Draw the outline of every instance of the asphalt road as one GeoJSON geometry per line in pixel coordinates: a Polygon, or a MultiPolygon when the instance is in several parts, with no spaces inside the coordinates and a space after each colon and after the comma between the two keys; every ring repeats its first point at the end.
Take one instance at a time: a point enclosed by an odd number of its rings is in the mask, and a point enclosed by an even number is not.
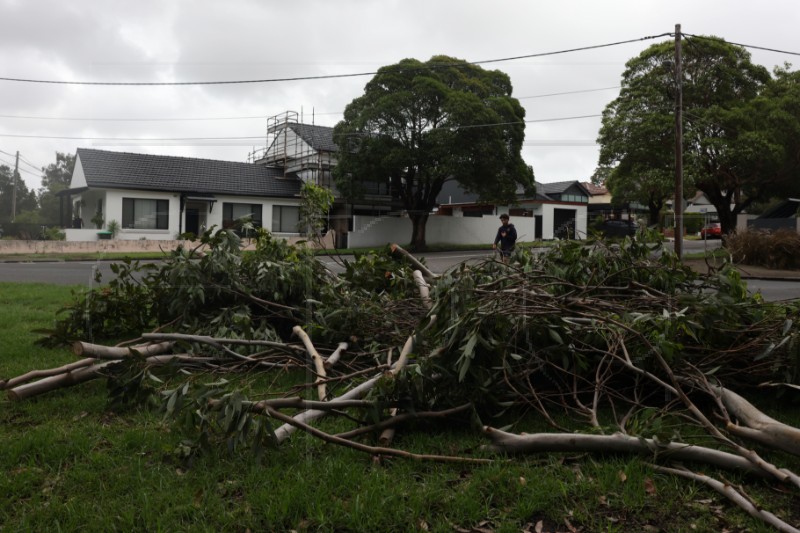
{"type": "MultiPolygon", "coordinates": [[[[19,282],[37,282],[67,285],[96,286],[95,273],[99,271],[104,281],[110,280],[114,275],[110,269],[110,261],[79,262],[61,262],[0,263],[0,281],[19,282]]],[[[760,291],[767,301],[776,301],[794,299],[800,299],[800,281],[768,280],[748,280],[748,286],[751,291],[760,291]]],[[[444,252],[424,254],[428,266],[435,272],[441,272],[461,262],[476,262],[491,257],[491,251],[478,251],[444,252]]],[[[686,241],[684,249],[687,253],[702,250],[706,243],[699,241],[686,241]]],[[[342,271],[336,259],[327,257],[322,260],[329,264],[333,271],[342,271]]],[[[718,242],[709,241],[708,245],[717,246],[718,242]]]]}

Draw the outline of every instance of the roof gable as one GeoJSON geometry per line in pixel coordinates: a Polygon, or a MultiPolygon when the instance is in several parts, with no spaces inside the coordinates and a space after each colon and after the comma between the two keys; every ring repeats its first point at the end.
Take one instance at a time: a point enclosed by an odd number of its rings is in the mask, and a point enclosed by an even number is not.
{"type": "Polygon", "coordinates": [[[76,160],[80,163],[87,186],[93,188],[118,188],[160,191],[258,196],[291,197],[299,195],[300,183],[297,179],[284,179],[282,169],[257,164],[172,156],[152,155],[78,148],[76,160]]]}
{"type": "Polygon", "coordinates": [[[336,152],[339,149],[333,139],[333,127],[320,126],[298,123],[292,123],[287,126],[290,128],[311,147],[315,150],[320,151],[336,152]]]}

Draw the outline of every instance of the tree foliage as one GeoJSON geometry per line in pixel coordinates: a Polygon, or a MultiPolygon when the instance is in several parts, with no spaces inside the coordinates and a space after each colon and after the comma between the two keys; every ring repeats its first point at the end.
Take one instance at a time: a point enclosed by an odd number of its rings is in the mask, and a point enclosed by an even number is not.
{"type": "Polygon", "coordinates": [[[60,208],[60,199],[55,195],[59,192],[68,188],[71,181],[76,159],[76,155],[67,153],[56,152],[56,161],[42,169],[42,186],[39,190],[39,200],[42,222],[49,224],[59,224],[60,208]]]}
{"type": "Polygon", "coordinates": [[[364,94],[351,102],[346,108],[343,120],[335,127],[334,134],[339,150],[335,175],[339,189],[347,196],[356,198],[362,195],[371,183],[388,181],[392,194],[400,198],[413,223],[412,248],[425,247],[425,223],[445,182],[456,179],[465,190],[479,194],[485,200],[513,202],[518,185],[533,191],[533,172],[520,156],[524,133],[524,109],[512,95],[510,77],[499,71],[488,71],[464,61],[444,56],[435,56],[426,62],[410,59],[381,68],[365,88],[364,94]]]}
{"type": "MultiPolygon", "coordinates": [[[[116,268],[117,278],[82,294],[57,323],[47,342],[97,338],[176,338],[169,364],[151,361],[134,349],[114,362],[99,363],[115,401],[139,401],[160,391],[166,412],[202,444],[224,443],[230,448],[282,444],[289,435],[285,425],[273,430],[272,422],[285,422],[334,443],[377,454],[451,461],[486,462],[491,456],[414,455],[396,448],[363,445],[399,420],[433,415],[465,429],[502,420],[545,421],[556,433],[517,435],[489,427],[482,430],[494,443],[482,451],[521,452],[524,441],[532,444],[528,451],[576,451],[575,442],[598,437],[607,442],[580,450],[626,452],[614,442],[640,443],[635,447],[657,471],[694,473],[676,462],[690,459],[756,474],[783,486],[789,506],[796,510],[800,476],[769,461],[792,464],[785,454],[771,455],[772,447],[796,455],[800,430],[764,417],[737,395],[767,384],[793,395],[800,380],[800,334],[797,303],[766,303],[749,293],[738,272],[729,265],[701,277],[645,233],[615,246],[563,242],[539,255],[520,249],[509,264],[492,261],[460,266],[424,282],[408,266],[412,259],[383,253],[357,256],[340,276],[333,276],[309,251],[274,239],[262,228],[255,252],[243,253],[237,235],[227,230],[204,234],[196,249],[180,248],[158,265],[125,264],[116,268]],[[312,412],[342,413],[355,428],[334,437],[300,419],[312,412]],[[287,372],[289,368],[308,369],[311,364],[292,337],[299,327],[314,341],[316,357],[328,359],[312,371],[287,372]],[[296,395],[323,382],[334,392],[312,406],[296,395]],[[346,353],[334,364],[333,346],[348,341],[346,353]],[[250,386],[257,374],[272,384],[269,390],[250,386]],[[292,418],[280,409],[309,409],[292,418]],[[291,381],[291,390],[273,388],[291,381]]],[[[783,509],[779,520],[793,521],[797,514],[783,509]]],[[[8,390],[12,396],[32,384],[16,385],[8,390]]]]}
{"type": "MultiPolygon", "coordinates": [[[[14,203],[14,170],[5,165],[0,165],[0,223],[12,221],[12,206],[14,203]]],[[[15,212],[18,216],[22,212],[35,211],[38,205],[35,193],[28,188],[24,180],[17,174],[16,185],[16,195],[15,212]]]]}
{"type": "MultiPolygon", "coordinates": [[[[797,127],[799,116],[789,100],[797,80],[786,73],[773,82],[767,70],[751,62],[749,53],[743,48],[715,38],[692,37],[685,39],[683,48],[683,86],[684,171],[686,191],[695,188],[703,191],[716,208],[724,231],[729,232],[735,225],[735,216],[753,202],[767,199],[778,190],[784,190],[788,180],[791,161],[787,151],[788,131],[797,127]]],[[[674,42],[666,42],[652,46],[628,62],[622,80],[620,95],[606,107],[598,140],[601,146],[600,164],[613,167],[608,185],[612,193],[646,203],[653,210],[672,193],[674,170],[674,119],[676,84],[674,78],[674,42]]]]}

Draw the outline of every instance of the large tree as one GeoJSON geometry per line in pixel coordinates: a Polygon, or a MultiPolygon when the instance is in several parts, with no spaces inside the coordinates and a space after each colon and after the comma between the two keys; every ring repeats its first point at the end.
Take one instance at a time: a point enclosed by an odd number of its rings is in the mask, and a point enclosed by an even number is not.
{"type": "MultiPolygon", "coordinates": [[[[786,174],[777,171],[786,155],[780,136],[775,134],[773,122],[752,115],[757,98],[770,81],[769,71],[752,63],[746,50],[716,38],[694,37],[683,42],[683,88],[684,168],[686,187],[702,190],[716,208],[723,230],[727,233],[735,228],[736,215],[753,202],[766,198],[786,182],[786,174]]],[[[609,184],[613,194],[651,194],[662,199],[670,196],[673,189],[670,177],[674,175],[674,122],[676,85],[674,71],[674,41],[651,46],[626,64],[619,97],[610,103],[605,110],[598,141],[601,146],[600,164],[613,167],[609,184]]]]}
{"type": "Polygon", "coordinates": [[[445,182],[456,179],[465,190],[478,194],[485,201],[512,202],[519,185],[531,193],[534,188],[533,172],[520,155],[524,134],[524,109],[512,95],[512,85],[507,74],[494,70],[490,71],[464,61],[445,56],[435,56],[425,63],[411,58],[382,68],[367,84],[363,95],[352,101],[345,110],[343,120],[335,127],[334,136],[339,148],[338,163],[334,173],[339,190],[348,197],[359,198],[368,183],[388,181],[393,194],[401,200],[413,224],[411,246],[416,250],[425,248],[425,228],[428,217],[445,182]]]}
{"type": "Polygon", "coordinates": [[[18,174],[16,180],[14,180],[14,170],[5,165],[0,165],[0,223],[6,223],[15,220],[16,216],[12,215],[12,211],[18,216],[21,212],[36,210],[38,206],[35,193],[27,188],[24,180],[18,174]],[[16,197],[14,200],[14,184],[16,181],[16,197]]]}
{"type": "Polygon", "coordinates": [[[60,152],[56,152],[56,162],[50,164],[46,167],[42,168],[42,188],[39,189],[39,201],[40,205],[41,219],[44,223],[51,224],[60,224],[60,200],[57,196],[57,193],[68,188],[70,184],[75,165],[76,155],[60,152]]]}

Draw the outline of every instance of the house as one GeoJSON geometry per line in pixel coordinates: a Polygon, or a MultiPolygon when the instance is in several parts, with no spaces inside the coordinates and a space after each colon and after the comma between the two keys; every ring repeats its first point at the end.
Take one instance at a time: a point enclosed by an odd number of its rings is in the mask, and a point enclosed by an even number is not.
{"type": "Polygon", "coordinates": [[[354,216],[378,217],[390,215],[398,216],[402,211],[400,203],[391,195],[387,181],[377,181],[364,183],[365,194],[355,202],[350,202],[339,193],[332,176],[332,171],[336,164],[337,145],[333,137],[333,128],[303,123],[297,112],[288,111],[267,119],[267,136],[265,147],[251,153],[248,159],[257,164],[281,169],[284,178],[297,180],[304,183],[309,182],[330,189],[334,194],[334,203],[329,213],[328,226],[337,234],[337,247],[347,247],[349,233],[354,230],[354,216]]]}
{"type": "Polygon", "coordinates": [[[534,198],[528,198],[522,188],[518,189],[516,202],[510,206],[502,206],[478,201],[477,195],[468,193],[455,182],[446,184],[439,196],[440,204],[438,214],[456,217],[482,217],[490,214],[494,220],[495,216],[501,212],[508,212],[517,225],[529,217],[532,228],[526,240],[581,237],[586,235],[587,227],[587,208],[590,194],[579,181],[565,181],[553,183],[535,183],[536,193],[534,198]]]}
{"type": "Polygon", "coordinates": [[[800,217],[797,216],[800,211],[800,199],[792,198],[787,198],[772,207],[756,218],[747,220],[746,225],[747,229],[753,229],[770,231],[780,229],[788,229],[800,232],[800,217]]]}
{"type": "Polygon", "coordinates": [[[237,217],[250,216],[255,226],[265,226],[276,234],[297,234],[300,184],[298,180],[285,178],[282,169],[256,164],[170,156],[151,155],[78,148],[70,188],[62,192],[62,219],[67,227],[67,240],[76,241],[97,240],[99,230],[90,220],[102,221],[101,228],[107,228],[110,221],[115,220],[120,228],[119,239],[169,240],[187,231],[197,234],[212,226],[223,228],[232,226],[237,217]]]}

